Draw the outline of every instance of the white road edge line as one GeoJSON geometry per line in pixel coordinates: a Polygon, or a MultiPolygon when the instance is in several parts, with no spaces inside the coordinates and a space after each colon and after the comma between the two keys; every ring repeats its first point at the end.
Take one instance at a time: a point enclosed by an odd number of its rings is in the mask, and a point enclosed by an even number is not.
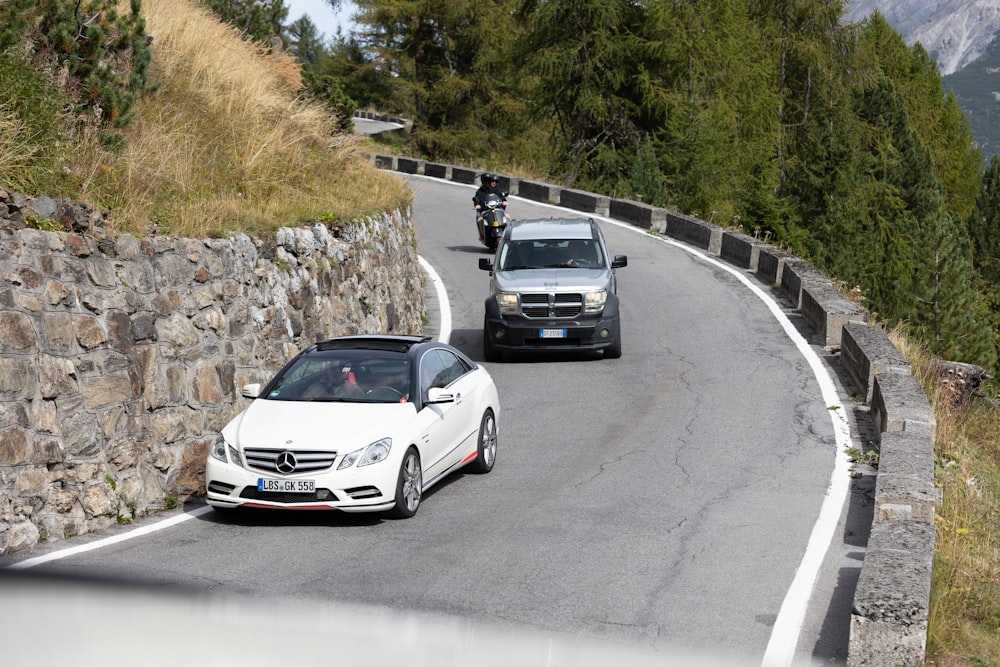
{"type": "Polygon", "coordinates": [[[146,526],[142,527],[117,535],[74,547],[57,551],[41,556],[29,559],[11,565],[6,569],[17,570],[26,569],[49,562],[98,549],[174,526],[202,515],[212,510],[211,506],[205,506],[186,513],[182,513],[146,526]]]}
{"type": "MultiPolygon", "coordinates": [[[[805,552],[777,616],[761,665],[765,667],[787,667],[792,665],[811,595],[823,561],[832,542],[850,487],[850,461],[847,451],[854,444],[843,402],[827,369],[820,358],[791,322],[774,299],[736,268],[701,252],[670,239],[656,237],[732,274],[759,298],[763,301],[812,369],[830,416],[835,438],[834,467],[829,480],[817,520],[812,529],[805,552]]],[[[600,218],[612,224],[635,229],[626,223],[600,218]]]]}
{"type": "Polygon", "coordinates": [[[449,342],[452,329],[452,320],[449,297],[443,282],[430,263],[426,261],[423,257],[418,255],[418,260],[421,266],[427,273],[435,289],[439,303],[441,323],[438,336],[438,340],[445,343],[449,342]]]}

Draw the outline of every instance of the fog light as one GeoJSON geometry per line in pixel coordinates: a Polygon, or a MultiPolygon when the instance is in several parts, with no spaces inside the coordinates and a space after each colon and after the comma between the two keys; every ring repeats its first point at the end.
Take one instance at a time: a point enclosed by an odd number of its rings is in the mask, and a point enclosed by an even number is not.
{"type": "Polygon", "coordinates": [[[332,494],[329,490],[325,489],[320,489],[316,491],[316,500],[326,500],[330,499],[332,494]]]}
{"type": "Polygon", "coordinates": [[[602,328],[599,332],[599,337],[603,339],[607,339],[610,335],[610,331],[606,328],[602,328]]]}
{"type": "Polygon", "coordinates": [[[503,327],[497,327],[494,332],[494,336],[497,340],[501,340],[505,337],[506,329],[503,327]]]}

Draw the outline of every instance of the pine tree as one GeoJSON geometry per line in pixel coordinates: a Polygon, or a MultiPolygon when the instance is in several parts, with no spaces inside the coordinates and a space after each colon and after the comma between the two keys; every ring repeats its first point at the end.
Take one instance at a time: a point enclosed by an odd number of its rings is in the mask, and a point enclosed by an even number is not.
{"type": "Polygon", "coordinates": [[[664,178],[658,163],[657,151],[651,138],[647,135],[640,147],[634,160],[629,181],[632,196],[638,200],[656,206],[665,206],[668,201],[668,194],[664,178]]]}
{"type": "MultiPolygon", "coordinates": [[[[154,89],[148,82],[151,57],[139,0],[130,0],[128,14],[119,14],[117,0],[91,0],[69,3],[59,0],[38,0],[31,2],[18,1],[0,4],[0,34],[0,44],[10,45],[19,42],[27,44],[39,63],[54,64],[65,68],[67,91],[79,109],[93,111],[105,127],[121,128],[131,122],[137,96],[154,89]]],[[[121,144],[121,136],[112,131],[105,131],[101,137],[105,144],[114,145],[121,144]]]]}
{"type": "Polygon", "coordinates": [[[982,180],[981,189],[968,222],[968,227],[973,243],[973,258],[975,269],[986,283],[994,289],[1000,289],[1000,155],[993,155],[982,180]]]}
{"type": "Polygon", "coordinates": [[[556,169],[566,184],[606,191],[612,188],[622,179],[643,136],[635,121],[637,109],[634,85],[638,80],[638,66],[642,59],[636,32],[643,19],[642,6],[628,0],[549,0],[536,3],[524,15],[527,20],[526,33],[519,47],[536,84],[531,91],[538,115],[555,117],[557,133],[555,138],[556,169]]]}
{"type": "Polygon", "coordinates": [[[342,83],[345,93],[362,107],[373,107],[386,112],[399,112],[400,110],[394,103],[395,83],[391,74],[380,67],[374,56],[370,55],[354,35],[343,35],[339,31],[331,40],[326,57],[318,67],[323,73],[331,75],[342,83]]]}
{"type": "Polygon", "coordinates": [[[930,351],[939,358],[975,364],[992,369],[997,357],[986,299],[975,288],[971,243],[964,226],[953,213],[942,211],[931,219],[920,235],[920,258],[916,265],[914,299],[908,320],[915,335],[921,340],[928,342],[930,351]]]}
{"type": "Polygon", "coordinates": [[[287,51],[291,52],[306,71],[316,71],[326,49],[316,26],[308,15],[304,15],[288,26],[284,31],[284,39],[287,51]]]}
{"type": "Polygon", "coordinates": [[[728,225],[746,208],[739,203],[748,186],[776,188],[778,180],[774,159],[775,106],[772,62],[760,57],[765,39],[751,20],[745,2],[734,0],[713,3],[713,11],[707,13],[697,0],[682,0],[670,3],[651,3],[641,32],[647,43],[646,52],[652,54],[648,77],[659,84],[643,91],[642,108],[648,115],[658,144],[664,148],[659,157],[674,201],[681,210],[728,225]],[[755,181],[747,181],[747,174],[753,174],[755,181]]]}
{"type": "Polygon", "coordinates": [[[773,59],[775,100],[774,114],[776,119],[775,151],[780,187],[787,181],[787,160],[796,153],[795,139],[806,135],[800,130],[809,122],[815,101],[814,92],[815,87],[829,86],[834,67],[831,47],[842,40],[844,29],[839,23],[845,6],[844,0],[761,0],[750,4],[750,16],[759,27],[766,41],[763,53],[773,59]]]}
{"type": "Polygon", "coordinates": [[[288,9],[284,4],[284,0],[201,0],[223,20],[236,28],[249,38],[268,45],[272,38],[280,35],[288,14],[288,9]]]}
{"type": "Polygon", "coordinates": [[[968,218],[978,192],[982,168],[982,153],[976,145],[968,123],[954,96],[945,92],[937,65],[920,44],[908,48],[901,35],[888,24],[877,10],[865,22],[858,45],[859,56],[872,68],[868,72],[878,72],[890,79],[903,100],[912,127],[931,152],[931,169],[941,188],[942,201],[947,210],[956,211],[962,220],[968,218]]]}
{"type": "Polygon", "coordinates": [[[491,52],[503,48],[513,29],[512,0],[486,0],[476,3],[452,0],[431,3],[424,0],[357,0],[357,21],[362,27],[358,39],[362,47],[371,52],[371,66],[388,74],[393,89],[387,100],[393,103],[394,111],[413,118],[412,148],[416,153],[461,159],[485,150],[478,142],[490,131],[480,122],[482,112],[503,96],[503,82],[483,75],[484,62],[491,62],[491,52]]]}

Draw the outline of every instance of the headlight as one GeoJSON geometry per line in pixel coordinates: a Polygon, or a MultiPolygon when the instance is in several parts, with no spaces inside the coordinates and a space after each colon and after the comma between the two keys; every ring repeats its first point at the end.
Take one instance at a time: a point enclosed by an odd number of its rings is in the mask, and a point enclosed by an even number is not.
{"type": "Polygon", "coordinates": [[[588,313],[593,313],[602,311],[605,305],[607,294],[606,290],[601,290],[597,292],[589,292],[584,295],[584,310],[588,313]]]}
{"type": "Polygon", "coordinates": [[[497,294],[497,300],[500,311],[505,314],[516,314],[518,305],[518,295],[515,293],[509,293],[501,292],[497,294]]]}
{"type": "Polygon", "coordinates": [[[210,449],[210,455],[217,460],[224,462],[231,462],[238,466],[242,466],[241,456],[235,448],[227,444],[223,436],[220,434],[213,443],[210,449]]]}
{"type": "Polygon", "coordinates": [[[346,455],[337,468],[339,470],[349,468],[357,462],[358,467],[364,466],[379,462],[387,458],[391,447],[391,438],[384,438],[373,443],[362,449],[357,450],[346,455]]]}

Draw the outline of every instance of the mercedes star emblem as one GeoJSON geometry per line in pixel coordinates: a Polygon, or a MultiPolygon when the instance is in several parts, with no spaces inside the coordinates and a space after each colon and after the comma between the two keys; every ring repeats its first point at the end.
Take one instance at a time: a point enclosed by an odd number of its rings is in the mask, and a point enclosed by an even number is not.
{"type": "Polygon", "coordinates": [[[275,463],[276,469],[283,474],[289,474],[295,471],[297,463],[296,459],[293,453],[287,450],[279,454],[275,463]]]}

